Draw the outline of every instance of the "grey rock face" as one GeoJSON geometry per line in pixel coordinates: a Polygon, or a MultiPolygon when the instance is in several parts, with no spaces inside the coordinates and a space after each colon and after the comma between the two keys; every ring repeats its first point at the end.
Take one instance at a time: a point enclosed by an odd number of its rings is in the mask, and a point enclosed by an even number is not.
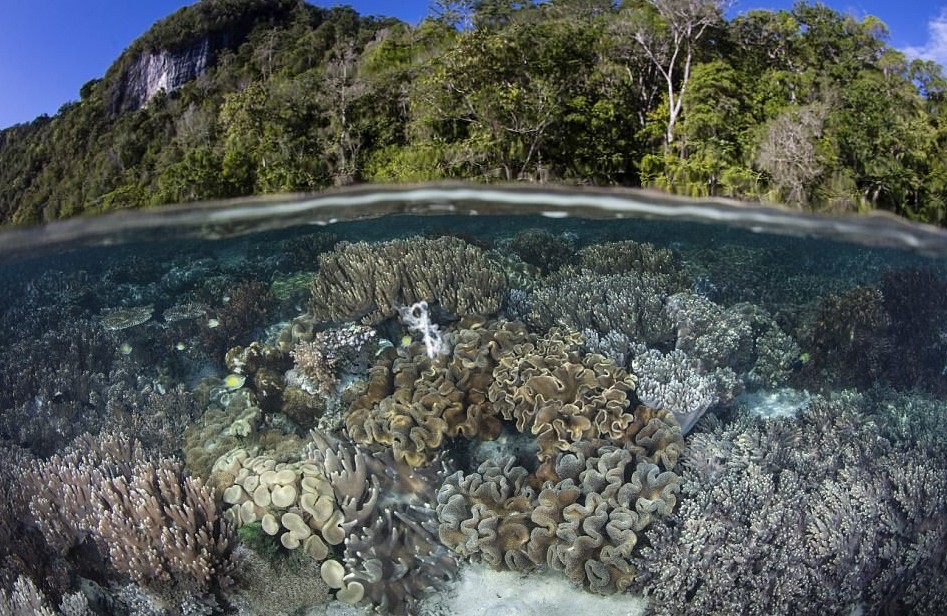
{"type": "Polygon", "coordinates": [[[145,52],[137,56],[122,76],[113,93],[109,111],[115,114],[139,109],[161,90],[170,93],[185,83],[201,75],[212,65],[214,50],[209,37],[204,37],[176,50],[163,49],[145,52]]]}

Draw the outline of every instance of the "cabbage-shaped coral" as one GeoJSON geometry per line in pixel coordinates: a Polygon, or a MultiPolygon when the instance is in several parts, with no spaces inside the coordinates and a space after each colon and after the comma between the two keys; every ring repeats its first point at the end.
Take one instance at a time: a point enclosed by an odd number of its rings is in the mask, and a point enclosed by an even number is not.
{"type": "Polygon", "coordinates": [[[312,286],[311,312],[317,320],[338,322],[357,321],[370,325],[376,325],[397,313],[397,307],[427,301],[458,316],[496,314],[507,289],[505,274],[486,257],[482,250],[457,238],[443,237],[433,239],[416,237],[375,244],[341,242],[334,250],[319,256],[320,267],[312,286]]]}
{"type": "Polygon", "coordinates": [[[581,440],[597,438],[623,440],[634,417],[629,408],[634,398],[635,378],[602,355],[579,353],[580,335],[555,330],[548,337],[516,345],[499,357],[488,396],[505,420],[514,421],[518,431],[531,433],[538,438],[540,459],[549,459],[559,451],[570,450],[570,444],[581,440]]]}
{"type": "Polygon", "coordinates": [[[372,368],[366,393],[352,404],[346,417],[346,427],[354,441],[364,444],[376,443],[391,447],[395,458],[416,467],[429,463],[440,449],[445,438],[465,437],[486,440],[495,438],[500,432],[501,421],[497,411],[486,397],[499,356],[516,344],[529,338],[525,328],[518,323],[467,318],[448,334],[455,341],[450,355],[429,358],[423,344],[417,343],[398,349],[393,357],[383,358],[372,368]]]}
{"type": "Polygon", "coordinates": [[[535,505],[535,493],[528,483],[528,470],[516,465],[512,456],[498,462],[490,460],[483,462],[476,473],[465,475],[459,472],[449,478],[438,492],[437,516],[440,522],[439,535],[441,542],[450,547],[459,555],[466,558],[477,557],[495,568],[506,568],[514,570],[526,570],[541,564],[543,560],[534,560],[527,550],[531,530],[537,526],[530,518],[535,505]]]}
{"type": "Polygon", "coordinates": [[[634,580],[636,570],[632,563],[632,554],[638,541],[638,534],[655,520],[670,515],[676,503],[680,480],[673,471],[665,471],[636,453],[633,448],[604,445],[596,448],[591,442],[585,441],[576,445],[577,452],[558,455],[554,471],[562,478],[556,484],[548,480],[539,491],[533,487],[535,480],[510,457],[499,461],[487,460],[473,473],[458,472],[448,478],[437,494],[438,533],[442,542],[463,557],[481,560],[498,569],[526,570],[545,565],[562,572],[570,579],[597,593],[608,594],[623,590],[634,580]]]}

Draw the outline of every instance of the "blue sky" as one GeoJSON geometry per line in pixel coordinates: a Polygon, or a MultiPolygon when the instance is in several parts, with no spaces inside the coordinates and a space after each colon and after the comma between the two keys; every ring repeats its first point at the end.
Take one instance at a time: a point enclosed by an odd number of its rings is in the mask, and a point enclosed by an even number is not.
{"type": "MultiPolygon", "coordinates": [[[[29,2],[25,0],[1,0],[0,5],[0,128],[30,120],[44,113],[53,115],[63,103],[78,99],[79,88],[90,79],[101,77],[120,52],[155,22],[190,2],[183,0],[49,0],[45,2],[29,2]]],[[[834,9],[861,17],[867,14],[876,15],[889,26],[891,46],[947,64],[947,0],[908,0],[901,2],[890,0],[824,0],[834,9]]],[[[393,15],[411,23],[419,22],[427,12],[430,0],[352,0],[348,3],[362,14],[393,15]]],[[[756,8],[775,10],[792,8],[792,0],[737,0],[730,15],[756,8]]],[[[329,6],[336,3],[315,1],[318,5],[329,6]]]]}

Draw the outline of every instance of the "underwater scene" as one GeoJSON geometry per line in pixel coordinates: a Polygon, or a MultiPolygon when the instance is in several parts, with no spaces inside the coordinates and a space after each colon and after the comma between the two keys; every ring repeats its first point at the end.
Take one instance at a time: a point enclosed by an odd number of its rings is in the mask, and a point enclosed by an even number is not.
{"type": "Polygon", "coordinates": [[[724,202],[694,202],[625,191],[446,188],[371,189],[123,214],[0,233],[0,615],[404,615],[593,614],[609,615],[946,614],[947,585],[947,232],[882,218],[831,218],[724,202]]]}

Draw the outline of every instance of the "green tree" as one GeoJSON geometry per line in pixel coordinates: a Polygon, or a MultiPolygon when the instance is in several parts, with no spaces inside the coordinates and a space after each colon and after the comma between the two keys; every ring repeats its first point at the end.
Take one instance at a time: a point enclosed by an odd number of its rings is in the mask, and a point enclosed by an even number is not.
{"type": "Polygon", "coordinates": [[[675,127],[681,112],[684,94],[690,79],[691,69],[698,52],[697,45],[709,29],[721,22],[723,11],[728,4],[727,0],[644,0],[645,7],[634,7],[632,21],[636,24],[634,38],[663,78],[666,87],[667,109],[665,143],[669,148],[675,141],[675,127]]]}

